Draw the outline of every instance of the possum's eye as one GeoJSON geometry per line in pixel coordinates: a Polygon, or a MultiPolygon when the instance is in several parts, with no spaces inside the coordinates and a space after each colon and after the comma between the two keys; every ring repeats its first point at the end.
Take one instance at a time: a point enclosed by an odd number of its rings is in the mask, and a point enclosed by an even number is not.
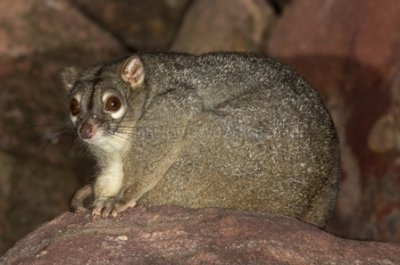
{"type": "Polygon", "coordinates": [[[118,91],[113,90],[109,90],[104,92],[102,96],[103,108],[103,112],[109,115],[114,119],[120,119],[123,117],[127,110],[127,108],[126,104],[124,100],[124,96],[118,91]]]}
{"type": "Polygon", "coordinates": [[[122,105],[121,101],[117,96],[113,95],[111,96],[110,96],[106,99],[104,107],[105,111],[110,112],[116,112],[120,109],[122,105]]]}
{"type": "Polygon", "coordinates": [[[75,115],[79,114],[80,110],[80,106],[78,100],[76,98],[72,98],[70,102],[70,111],[73,116],[77,116],[75,115]]]}

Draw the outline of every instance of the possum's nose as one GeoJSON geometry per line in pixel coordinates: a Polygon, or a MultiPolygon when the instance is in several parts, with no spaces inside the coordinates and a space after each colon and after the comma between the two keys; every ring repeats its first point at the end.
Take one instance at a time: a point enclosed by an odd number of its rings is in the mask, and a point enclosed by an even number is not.
{"type": "Polygon", "coordinates": [[[81,126],[79,130],[79,134],[81,138],[87,140],[92,139],[95,135],[97,130],[96,128],[97,126],[93,123],[89,121],[88,122],[84,122],[81,126]]]}

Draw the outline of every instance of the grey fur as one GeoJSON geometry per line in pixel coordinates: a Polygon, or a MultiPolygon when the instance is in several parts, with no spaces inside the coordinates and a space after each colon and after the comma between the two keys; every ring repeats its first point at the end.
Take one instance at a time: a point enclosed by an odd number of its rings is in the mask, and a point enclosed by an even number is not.
{"type": "MultiPolygon", "coordinates": [[[[66,80],[65,84],[73,84],[70,95],[81,89],[85,95],[92,95],[93,107],[88,109],[89,96],[82,103],[82,111],[78,123],[85,119],[85,112],[95,113],[109,133],[129,138],[128,151],[123,154],[123,184],[119,193],[111,199],[112,204],[119,205],[132,200],[143,206],[167,204],[196,208],[213,207],[275,213],[292,216],[323,228],[330,213],[334,208],[337,195],[337,182],[340,164],[338,139],[330,116],[317,93],[298,75],[285,66],[270,58],[242,53],[216,53],[197,56],[171,53],[138,54],[134,55],[142,62],[144,69],[144,81],[139,88],[133,88],[120,77],[120,68],[124,60],[82,70],[76,80],[66,80]],[[102,112],[100,97],[103,90],[112,88],[120,91],[129,108],[122,119],[113,120],[102,112]]],[[[102,168],[111,155],[92,145],[90,147],[102,168]]]]}

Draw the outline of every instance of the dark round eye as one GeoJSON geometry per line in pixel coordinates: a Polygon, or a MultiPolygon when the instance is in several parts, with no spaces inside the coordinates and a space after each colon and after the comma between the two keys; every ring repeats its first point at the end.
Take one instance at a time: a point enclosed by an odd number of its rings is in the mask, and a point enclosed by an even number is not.
{"type": "Polygon", "coordinates": [[[79,114],[80,110],[80,106],[78,101],[76,100],[78,99],[73,98],[70,103],[70,111],[73,116],[77,116],[75,115],[79,114]]]}
{"type": "Polygon", "coordinates": [[[108,97],[105,103],[104,109],[109,112],[115,112],[119,110],[120,109],[122,104],[120,99],[116,96],[111,96],[109,97],[108,97]]]}

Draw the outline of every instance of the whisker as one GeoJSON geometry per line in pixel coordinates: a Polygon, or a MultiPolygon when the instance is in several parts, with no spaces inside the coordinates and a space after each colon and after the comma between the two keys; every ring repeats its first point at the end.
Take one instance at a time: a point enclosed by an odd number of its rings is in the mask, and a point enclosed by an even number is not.
{"type": "Polygon", "coordinates": [[[56,141],[63,136],[68,135],[72,135],[72,134],[71,130],[65,129],[60,129],[58,130],[55,129],[51,130],[47,130],[39,134],[40,138],[46,140],[48,140],[52,142],[56,141]]]}
{"type": "Polygon", "coordinates": [[[69,123],[65,122],[61,123],[61,122],[58,123],[33,123],[25,124],[24,126],[20,126],[17,128],[23,130],[21,129],[36,128],[44,128],[48,127],[53,128],[64,127],[62,128],[71,127],[71,126],[69,123]]]}
{"type": "Polygon", "coordinates": [[[127,140],[131,138],[130,135],[131,137],[131,135],[120,133],[116,132],[118,133],[110,133],[106,135],[108,136],[112,136],[122,139],[127,140]]]}
{"type": "Polygon", "coordinates": [[[125,131],[129,131],[134,129],[135,127],[119,125],[118,127],[118,131],[120,129],[124,129],[125,131]]]}
{"type": "Polygon", "coordinates": [[[90,148],[88,144],[87,144],[78,137],[77,137],[73,143],[72,144],[72,148],[78,151],[80,155],[85,155],[83,156],[91,155],[90,148]]]}

